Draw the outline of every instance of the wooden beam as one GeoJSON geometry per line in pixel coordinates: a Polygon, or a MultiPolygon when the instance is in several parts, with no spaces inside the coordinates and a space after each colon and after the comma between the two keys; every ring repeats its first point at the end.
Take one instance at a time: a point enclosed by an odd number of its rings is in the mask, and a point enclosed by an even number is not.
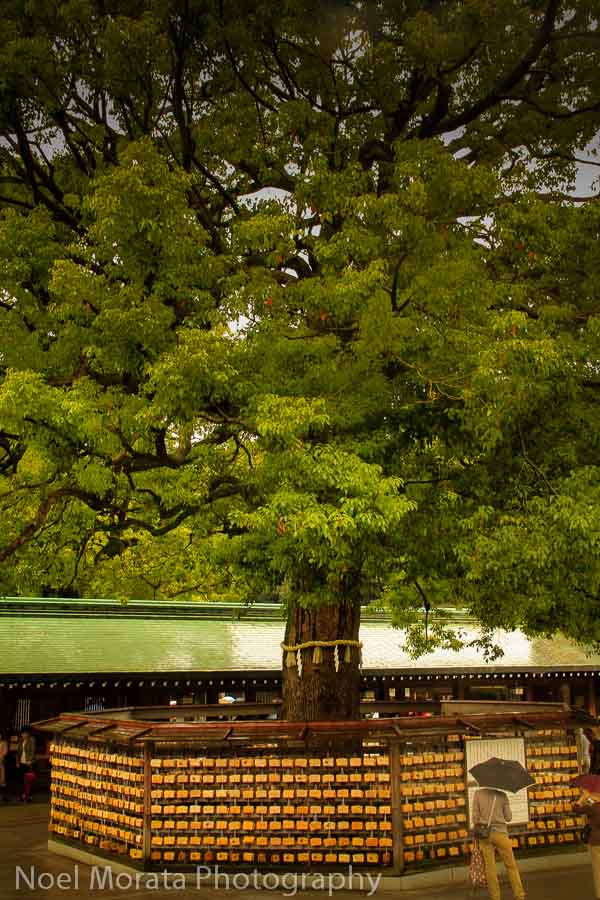
{"type": "Polygon", "coordinates": [[[404,870],[404,852],[402,803],[401,782],[400,746],[397,741],[391,741],[389,746],[391,794],[392,837],[393,841],[392,856],[392,870],[394,875],[401,875],[404,870]]]}
{"type": "Polygon", "coordinates": [[[152,725],[136,732],[128,739],[132,741],[138,739],[144,735],[149,733],[153,730],[152,725]]]}
{"type": "Polygon", "coordinates": [[[94,728],[88,732],[88,737],[96,735],[109,729],[113,727],[111,722],[111,724],[105,724],[101,726],[94,728]]]}
{"type": "Polygon", "coordinates": [[[520,717],[514,717],[513,721],[517,724],[523,726],[529,730],[535,730],[535,724],[528,720],[520,717]]]}
{"type": "Polygon", "coordinates": [[[86,724],[86,720],[81,718],[80,720],[72,723],[60,728],[57,732],[58,735],[61,736],[76,728],[86,724]]]}
{"type": "Polygon", "coordinates": [[[145,741],[143,751],[144,754],[143,759],[143,820],[142,853],[143,865],[146,869],[150,862],[151,848],[151,804],[152,776],[151,765],[154,748],[154,744],[149,741],[145,741]]]}
{"type": "Polygon", "coordinates": [[[478,734],[482,734],[484,730],[474,725],[466,719],[458,719],[457,722],[458,725],[462,725],[465,729],[471,730],[478,734]]]}

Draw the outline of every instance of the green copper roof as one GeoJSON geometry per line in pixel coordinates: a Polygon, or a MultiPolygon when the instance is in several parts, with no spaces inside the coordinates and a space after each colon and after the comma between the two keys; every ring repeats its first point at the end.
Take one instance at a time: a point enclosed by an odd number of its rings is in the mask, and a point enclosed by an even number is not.
{"type": "MultiPolygon", "coordinates": [[[[144,618],[117,614],[105,609],[87,617],[67,612],[44,614],[36,609],[34,614],[16,615],[0,603],[0,674],[132,673],[277,671],[281,668],[281,650],[284,628],[282,620],[224,620],[181,616],[144,618]]],[[[402,648],[404,634],[383,621],[362,623],[363,663],[366,670],[392,671],[412,669],[430,671],[472,669],[495,671],[502,669],[600,669],[600,654],[591,654],[562,638],[529,640],[520,633],[500,633],[496,639],[506,654],[490,664],[472,647],[458,653],[442,649],[413,661],[402,648]]],[[[474,628],[461,626],[467,636],[475,637],[474,628]]]]}

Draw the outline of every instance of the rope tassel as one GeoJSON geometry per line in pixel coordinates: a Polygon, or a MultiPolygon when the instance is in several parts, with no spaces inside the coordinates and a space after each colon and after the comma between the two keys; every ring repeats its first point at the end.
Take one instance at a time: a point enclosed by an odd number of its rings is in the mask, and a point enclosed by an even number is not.
{"type": "Polygon", "coordinates": [[[322,663],[322,650],[320,646],[316,645],[313,651],[313,664],[318,664],[322,663]]]}

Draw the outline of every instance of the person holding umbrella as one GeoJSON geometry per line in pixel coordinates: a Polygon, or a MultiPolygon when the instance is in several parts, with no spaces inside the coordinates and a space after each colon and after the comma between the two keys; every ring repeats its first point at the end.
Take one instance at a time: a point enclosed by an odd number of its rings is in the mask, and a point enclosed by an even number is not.
{"type": "Polygon", "coordinates": [[[473,797],[472,817],[474,836],[478,840],[484,862],[490,900],[500,900],[501,896],[496,863],[497,850],[505,866],[515,900],[525,900],[525,894],[509,836],[507,824],[513,817],[506,791],[517,792],[535,782],[519,762],[494,757],[471,768],[470,772],[480,786],[473,797]]]}
{"type": "Polygon", "coordinates": [[[584,830],[583,840],[588,843],[590,854],[595,897],[600,900],[600,775],[594,774],[582,774],[572,781],[572,785],[581,788],[582,792],[580,799],[573,807],[574,812],[586,814],[588,824],[584,830]]]}

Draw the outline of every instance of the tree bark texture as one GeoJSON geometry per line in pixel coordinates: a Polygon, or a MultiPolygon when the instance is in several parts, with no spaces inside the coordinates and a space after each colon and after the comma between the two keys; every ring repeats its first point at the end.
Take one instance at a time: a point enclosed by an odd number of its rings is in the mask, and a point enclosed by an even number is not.
{"type": "MultiPolygon", "coordinates": [[[[350,662],[345,661],[346,647],[342,645],[338,647],[340,669],[336,671],[333,647],[322,648],[322,658],[320,662],[313,662],[314,648],[310,647],[302,650],[302,674],[298,670],[298,666],[286,666],[287,653],[283,652],[283,696],[282,717],[289,721],[316,721],[351,720],[360,718],[360,650],[355,646],[350,647],[350,662]]],[[[301,644],[308,641],[358,640],[360,620],[360,604],[347,600],[335,604],[306,609],[295,605],[290,611],[286,625],[285,646],[301,644]]]]}

